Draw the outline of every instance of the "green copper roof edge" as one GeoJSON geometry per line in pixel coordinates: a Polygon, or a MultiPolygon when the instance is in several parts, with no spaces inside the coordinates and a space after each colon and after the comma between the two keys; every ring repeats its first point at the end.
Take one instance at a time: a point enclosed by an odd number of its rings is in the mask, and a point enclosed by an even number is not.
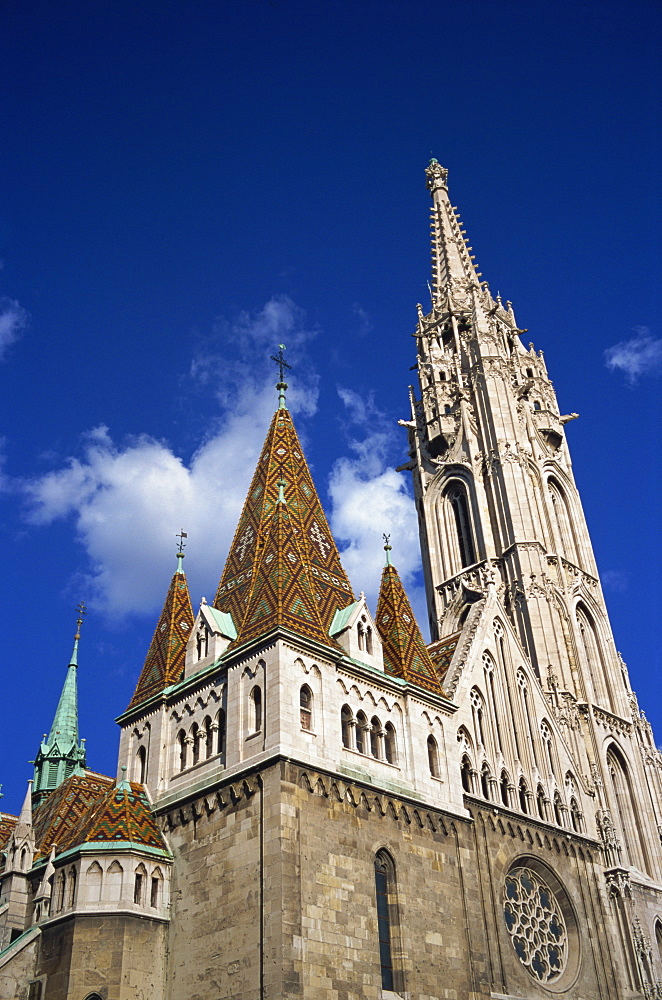
{"type": "Polygon", "coordinates": [[[237,631],[232,616],[229,612],[223,612],[211,605],[203,605],[223,635],[232,640],[237,639],[237,631]]]}
{"type": "Polygon", "coordinates": [[[425,696],[433,699],[437,702],[447,705],[455,713],[459,707],[446,696],[430,690],[412,680],[406,680],[390,673],[345,655],[338,665],[339,667],[346,666],[352,666],[360,668],[386,680],[395,687],[415,689],[414,693],[422,692],[425,696]]]}
{"type": "MultiPolygon", "coordinates": [[[[59,854],[56,853],[56,860],[72,857],[78,853],[89,853],[119,850],[127,852],[132,851],[140,851],[155,856],[162,857],[167,860],[173,860],[173,855],[169,851],[132,841],[106,841],[92,842],[86,841],[59,854]]],[[[44,864],[49,859],[45,858],[44,864]]]]}
{"type": "Polygon", "coordinates": [[[361,598],[351,603],[346,607],[336,611],[328,631],[330,636],[335,636],[346,628],[351,615],[361,602],[361,598]]]}

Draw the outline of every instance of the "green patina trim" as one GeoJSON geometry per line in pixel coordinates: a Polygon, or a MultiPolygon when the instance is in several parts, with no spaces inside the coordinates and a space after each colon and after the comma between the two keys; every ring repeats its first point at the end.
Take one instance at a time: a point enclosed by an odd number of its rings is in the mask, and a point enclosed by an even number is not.
{"type": "Polygon", "coordinates": [[[329,629],[329,635],[334,636],[345,629],[351,616],[361,602],[360,600],[352,603],[347,607],[342,609],[338,609],[335,613],[329,629]]]}
{"type": "Polygon", "coordinates": [[[236,639],[237,633],[231,614],[221,611],[210,605],[204,605],[205,612],[209,614],[219,630],[223,635],[232,640],[236,639]]]}
{"type": "Polygon", "coordinates": [[[164,849],[158,848],[132,841],[101,841],[97,842],[85,842],[75,846],[60,854],[56,854],[56,860],[72,857],[80,853],[89,853],[109,851],[137,851],[160,857],[169,860],[173,860],[173,855],[164,849]]]}

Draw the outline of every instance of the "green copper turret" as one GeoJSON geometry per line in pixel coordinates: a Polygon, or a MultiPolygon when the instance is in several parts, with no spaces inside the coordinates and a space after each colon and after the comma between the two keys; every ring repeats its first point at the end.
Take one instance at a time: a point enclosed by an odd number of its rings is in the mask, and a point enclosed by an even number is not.
{"type": "MultiPolygon", "coordinates": [[[[78,647],[82,617],[79,617],[71,656],[61,694],[50,731],[41,744],[34,765],[33,801],[36,805],[73,774],[83,774],[86,762],[86,753],[83,741],[79,741],[78,732],[77,678],[78,660],[78,647]]],[[[80,616],[84,613],[84,606],[78,608],[80,616]]]]}

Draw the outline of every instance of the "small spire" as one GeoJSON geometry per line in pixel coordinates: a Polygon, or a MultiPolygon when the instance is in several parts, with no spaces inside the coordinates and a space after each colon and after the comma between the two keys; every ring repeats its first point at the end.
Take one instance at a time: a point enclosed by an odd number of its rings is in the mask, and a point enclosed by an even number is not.
{"type": "Polygon", "coordinates": [[[285,377],[285,370],[291,370],[291,366],[284,360],[283,352],[285,349],[285,345],[279,343],[279,350],[278,355],[272,355],[271,360],[275,362],[279,368],[279,381],[276,386],[279,393],[279,404],[278,409],[287,409],[286,402],[286,398],[285,394],[288,386],[284,379],[285,377]]]}
{"type": "Polygon", "coordinates": [[[123,764],[121,768],[122,776],[121,780],[116,785],[118,791],[132,791],[131,786],[126,776],[127,772],[127,766],[123,764]]]}
{"type": "MultiPolygon", "coordinates": [[[[29,779],[26,793],[17,824],[16,829],[30,828],[32,825],[32,787],[33,783],[32,779],[29,779]]],[[[23,831],[21,835],[25,835],[23,831]]]]}
{"type": "Polygon", "coordinates": [[[390,534],[383,533],[384,543],[384,549],[386,553],[386,564],[387,566],[391,565],[391,558],[390,554],[392,550],[392,546],[390,544],[390,534]]]}
{"type": "Polygon", "coordinates": [[[177,558],[178,561],[176,573],[183,573],[183,560],[185,556],[184,550],[186,543],[183,541],[188,537],[186,532],[182,529],[178,535],[175,537],[179,539],[178,545],[177,558]]]}

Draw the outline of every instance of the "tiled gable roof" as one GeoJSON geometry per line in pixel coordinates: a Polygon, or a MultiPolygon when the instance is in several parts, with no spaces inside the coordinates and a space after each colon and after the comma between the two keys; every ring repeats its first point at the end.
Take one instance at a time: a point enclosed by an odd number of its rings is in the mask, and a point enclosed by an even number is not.
{"type": "Polygon", "coordinates": [[[384,566],[376,616],[376,624],[382,639],[385,671],[417,684],[438,694],[444,695],[442,687],[422,636],[396,569],[390,563],[384,566]]]}
{"type": "MultiPolygon", "coordinates": [[[[259,609],[255,598],[256,588],[265,592],[265,581],[269,576],[266,558],[282,545],[287,534],[305,572],[297,571],[299,583],[306,578],[310,583],[325,641],[329,643],[328,630],[336,610],[352,602],[352,589],[344,570],[300,445],[289,411],[281,407],[274,415],[244,506],[214,602],[216,608],[230,614],[239,634],[236,644],[242,641],[244,634],[254,636],[257,619],[248,622],[248,615],[255,616],[259,609]],[[273,523],[279,496],[279,482],[283,482],[288,512],[277,529],[273,523]],[[273,546],[269,553],[265,552],[267,544],[273,546]]],[[[309,597],[302,582],[299,592],[300,608],[307,608],[302,618],[310,623],[309,597]]],[[[263,632],[273,618],[265,613],[263,632]]],[[[294,593],[296,580],[290,582],[294,593]]],[[[295,566],[285,555],[286,561],[295,566]]],[[[317,633],[316,623],[312,630],[317,633]]]]}
{"type": "Polygon", "coordinates": [[[107,842],[128,842],[167,851],[167,847],[152,815],[149,801],[142,785],[132,782],[122,781],[119,786],[108,789],[105,794],[93,803],[72,832],[69,842],[61,848],[66,849],[85,843],[107,842]]]}
{"type": "Polygon", "coordinates": [[[428,651],[437,672],[440,682],[444,683],[452,657],[462,633],[460,631],[444,637],[427,647],[428,651]]]}
{"type": "Polygon", "coordinates": [[[128,708],[131,708],[179,680],[184,669],[185,649],[194,624],[194,618],[185,574],[179,569],[173,576],[160,617],[149,648],[141,674],[128,708]]]}
{"type": "Polygon", "coordinates": [[[51,847],[55,845],[59,854],[64,850],[78,824],[91,806],[114,785],[113,778],[87,771],[82,775],[73,775],[47,796],[34,811],[33,824],[36,847],[35,860],[50,853],[51,847]]]}

